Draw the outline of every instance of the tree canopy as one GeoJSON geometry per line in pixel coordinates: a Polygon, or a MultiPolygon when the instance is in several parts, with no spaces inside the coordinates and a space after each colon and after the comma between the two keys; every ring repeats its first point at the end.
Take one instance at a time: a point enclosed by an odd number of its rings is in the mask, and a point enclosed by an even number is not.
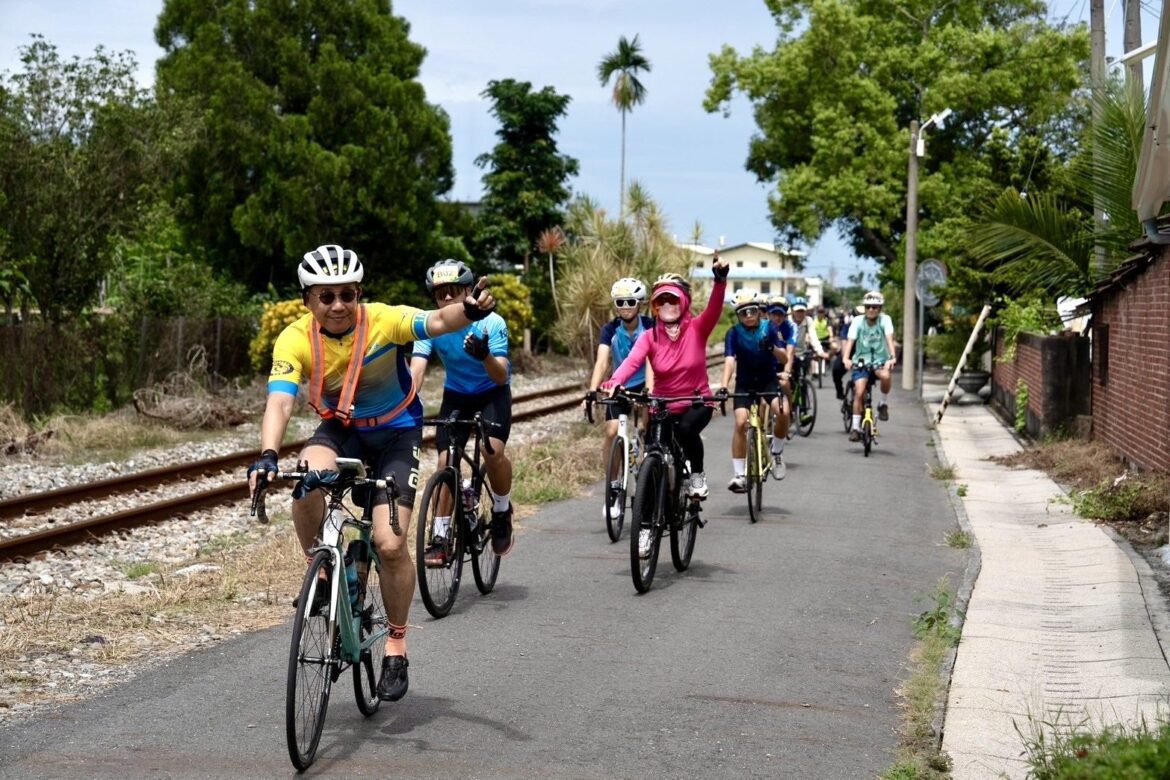
{"type": "Polygon", "coordinates": [[[768,0],[779,31],[774,50],[757,49],[744,57],[728,46],[710,57],[712,76],[704,104],[707,111],[728,110],[732,96],[740,91],[752,102],[758,131],[750,143],[745,167],[762,181],[776,184],[768,202],[772,223],[784,239],[809,244],[835,226],[859,254],[888,265],[901,256],[897,250],[903,234],[910,122],[950,107],[954,113],[944,129],[930,129],[926,158],[920,162],[920,254],[935,253],[951,245],[958,232],[947,220],[963,220],[973,205],[991,198],[1012,182],[1026,187],[1062,166],[1083,116],[1083,105],[1072,99],[1081,84],[1081,67],[1089,52],[1085,28],[1048,25],[1043,3],[1024,0],[768,0]]]}
{"type": "Polygon", "coordinates": [[[417,78],[426,50],[409,40],[407,22],[391,13],[389,0],[219,0],[166,0],[154,34],[165,53],[156,70],[160,100],[179,100],[192,105],[202,125],[175,177],[176,215],[187,235],[205,248],[216,265],[255,286],[293,279],[294,259],[319,244],[333,241],[353,248],[365,258],[374,278],[394,271],[418,278],[436,258],[462,252],[461,244],[443,238],[434,199],[452,185],[451,145],[446,113],[428,102],[417,78]]]}

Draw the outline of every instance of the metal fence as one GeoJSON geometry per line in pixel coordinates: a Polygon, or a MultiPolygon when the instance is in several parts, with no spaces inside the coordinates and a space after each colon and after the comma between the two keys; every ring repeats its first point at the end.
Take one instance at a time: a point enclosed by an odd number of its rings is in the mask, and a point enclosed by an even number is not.
{"type": "Polygon", "coordinates": [[[254,319],[230,318],[199,319],[183,318],[165,320],[145,318],[134,324],[114,317],[97,317],[58,326],[37,320],[11,325],[0,325],[0,401],[13,403],[27,415],[44,414],[49,412],[115,408],[129,402],[135,389],[149,386],[174,372],[190,370],[193,358],[197,360],[196,372],[205,372],[211,384],[252,373],[247,349],[258,325],[254,319]]]}

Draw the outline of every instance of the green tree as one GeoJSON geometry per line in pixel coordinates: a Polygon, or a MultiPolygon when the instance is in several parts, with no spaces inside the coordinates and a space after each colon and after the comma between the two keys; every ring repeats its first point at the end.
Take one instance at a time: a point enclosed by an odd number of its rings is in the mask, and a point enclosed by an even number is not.
{"type": "Polygon", "coordinates": [[[7,234],[2,248],[8,286],[15,292],[27,290],[47,318],[56,323],[92,304],[109,263],[109,239],[134,219],[141,188],[157,174],[152,148],[156,117],[144,92],[135,84],[135,62],[129,52],[111,53],[99,47],[91,58],[62,61],[54,45],[35,35],[31,44],[21,48],[22,71],[10,76],[0,90],[0,212],[0,233],[7,234]]]}
{"type": "Polygon", "coordinates": [[[759,133],[751,140],[745,168],[777,187],[768,199],[773,224],[786,241],[813,243],[830,227],[836,227],[860,255],[873,258],[897,274],[903,235],[910,122],[948,107],[955,112],[945,129],[931,129],[927,157],[920,162],[919,256],[955,256],[955,245],[942,245],[939,238],[961,232],[944,224],[948,219],[964,222],[971,205],[992,197],[1016,177],[1035,183],[1051,163],[1057,169],[1068,156],[1084,111],[1072,98],[1081,85],[1081,66],[1089,52],[1085,28],[1054,27],[1045,21],[1045,6],[1033,0],[774,0],[769,3],[779,28],[779,41],[772,52],[761,49],[742,57],[730,46],[709,58],[713,74],[704,105],[707,111],[728,110],[734,93],[742,93],[752,102],[759,133]]]}
{"type": "Polygon", "coordinates": [[[478,156],[475,164],[487,170],[483,178],[485,194],[478,222],[478,244],[497,267],[510,268],[521,264],[524,269],[523,283],[533,291],[537,322],[551,322],[556,318],[549,277],[541,264],[530,265],[530,260],[540,236],[563,222],[563,208],[569,197],[568,179],[578,172],[578,161],[558,151],[555,139],[558,119],[565,115],[570,97],[558,95],[550,86],[534,93],[531,83],[505,79],[490,82],[483,95],[492,101],[491,113],[499,120],[498,141],[491,152],[478,156]]]}
{"type": "Polygon", "coordinates": [[[606,86],[612,77],[613,81],[612,101],[621,114],[621,151],[619,216],[624,217],[626,188],[625,183],[626,136],[626,116],[634,107],[644,102],[647,90],[639,77],[642,72],[650,72],[652,68],[650,61],[643,55],[639,42],[639,36],[635,35],[631,42],[624,36],[620,36],[617,49],[603,57],[597,68],[597,75],[602,86],[606,86]]]}
{"type": "Polygon", "coordinates": [[[392,14],[389,0],[219,0],[166,0],[154,33],[165,53],[157,67],[157,86],[162,94],[187,99],[201,114],[201,132],[177,172],[176,215],[187,236],[205,248],[217,267],[259,289],[271,281],[292,283],[296,257],[325,241],[353,246],[367,261],[374,277],[391,272],[419,279],[429,264],[452,252],[440,231],[435,198],[450,188],[453,177],[447,116],[428,101],[417,79],[426,50],[408,39],[408,22],[392,14]]]}

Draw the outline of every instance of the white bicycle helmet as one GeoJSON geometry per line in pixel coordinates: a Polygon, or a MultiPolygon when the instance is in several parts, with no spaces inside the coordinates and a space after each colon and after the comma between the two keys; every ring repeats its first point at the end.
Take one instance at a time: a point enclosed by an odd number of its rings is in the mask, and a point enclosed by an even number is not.
{"type": "Polygon", "coordinates": [[[782,295],[777,295],[771,297],[768,301],[768,307],[769,313],[775,312],[777,311],[787,313],[789,307],[789,303],[786,297],[782,295]]]}
{"type": "Polygon", "coordinates": [[[461,261],[446,259],[437,263],[427,270],[425,282],[428,293],[433,293],[435,287],[451,284],[463,286],[471,286],[474,281],[473,273],[467,265],[461,261]]]}
{"type": "Polygon", "coordinates": [[[807,301],[804,297],[796,297],[792,303],[791,309],[793,312],[802,311],[807,311],[808,308],[807,301]]]}
{"type": "Polygon", "coordinates": [[[732,298],[732,305],[737,313],[742,309],[753,306],[758,307],[761,305],[758,295],[752,290],[742,289],[735,292],[732,298]]]}
{"type": "Polygon", "coordinates": [[[640,303],[646,300],[647,292],[645,284],[637,278],[626,277],[618,280],[611,286],[611,297],[614,301],[621,299],[635,299],[640,303]]]}
{"type": "Polygon", "coordinates": [[[874,290],[866,293],[863,299],[863,306],[884,306],[884,295],[879,291],[874,290]]]}
{"type": "Polygon", "coordinates": [[[310,252],[305,253],[298,267],[298,276],[302,289],[315,285],[330,284],[361,283],[364,275],[363,265],[355,252],[336,245],[323,245],[310,252]]]}

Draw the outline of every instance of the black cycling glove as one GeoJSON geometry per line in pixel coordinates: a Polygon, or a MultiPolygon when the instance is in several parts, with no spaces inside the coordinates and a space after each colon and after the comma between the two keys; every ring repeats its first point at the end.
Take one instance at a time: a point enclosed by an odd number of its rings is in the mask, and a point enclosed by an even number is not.
{"type": "Polygon", "coordinates": [[[259,459],[252,463],[247,470],[247,476],[250,478],[253,472],[260,472],[258,479],[258,484],[263,484],[267,483],[269,473],[275,474],[278,470],[278,454],[275,450],[267,449],[262,452],[259,459]]]}
{"type": "Polygon", "coordinates": [[[717,255],[713,260],[713,274],[716,281],[723,281],[727,279],[730,269],[730,265],[725,265],[721,267],[715,264],[719,259],[717,255]]]}
{"type": "Polygon", "coordinates": [[[475,300],[482,291],[487,288],[487,277],[481,277],[479,281],[463,301],[464,314],[471,322],[479,321],[487,317],[495,308],[494,300],[490,308],[484,309],[476,304],[475,300]]]}
{"type": "Polygon", "coordinates": [[[485,360],[489,355],[488,338],[484,335],[479,335],[474,331],[470,331],[466,336],[463,345],[466,352],[475,359],[481,361],[485,360]]]}

